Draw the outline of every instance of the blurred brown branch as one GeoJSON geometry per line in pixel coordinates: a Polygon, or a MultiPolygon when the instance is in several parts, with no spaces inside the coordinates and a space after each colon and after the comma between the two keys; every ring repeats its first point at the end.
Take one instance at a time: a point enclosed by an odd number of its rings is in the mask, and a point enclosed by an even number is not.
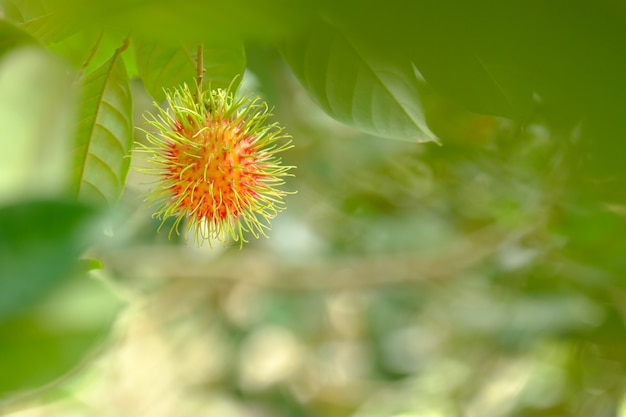
{"type": "Polygon", "coordinates": [[[244,281],[251,284],[280,289],[340,289],[368,287],[415,281],[431,281],[452,278],[476,266],[495,252],[501,242],[512,238],[511,234],[506,235],[500,230],[486,228],[456,241],[448,247],[433,253],[412,253],[356,255],[328,258],[316,258],[297,263],[283,260],[279,254],[257,249],[246,248],[243,252],[228,252],[215,257],[202,256],[185,247],[177,246],[141,246],[110,251],[99,254],[106,268],[116,273],[137,279],[146,277],[171,280],[186,279],[214,279],[230,281],[244,281]]]}

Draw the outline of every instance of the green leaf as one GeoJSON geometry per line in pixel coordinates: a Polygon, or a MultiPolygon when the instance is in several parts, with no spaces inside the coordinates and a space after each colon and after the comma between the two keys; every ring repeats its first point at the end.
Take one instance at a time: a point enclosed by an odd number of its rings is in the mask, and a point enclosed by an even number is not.
{"type": "Polygon", "coordinates": [[[86,228],[96,215],[93,209],[82,204],[62,201],[43,201],[16,204],[0,208],[0,322],[5,319],[27,308],[68,277],[78,265],[77,258],[84,249],[89,238],[86,228]]]}
{"type": "Polygon", "coordinates": [[[304,87],[316,102],[330,115],[338,120],[372,134],[384,137],[425,142],[437,140],[426,124],[419,92],[420,80],[410,62],[397,63],[381,59],[364,45],[355,42],[330,25],[320,24],[306,38],[286,44],[283,50],[284,57],[304,87]]]}
{"type": "Polygon", "coordinates": [[[120,300],[97,279],[81,275],[65,281],[27,311],[6,321],[0,322],[0,369],[5,377],[0,378],[0,402],[4,397],[9,399],[26,394],[37,394],[40,400],[42,389],[52,390],[69,373],[78,367],[105,341],[121,305],[120,300]]]}
{"type": "Polygon", "coordinates": [[[65,34],[96,27],[165,42],[178,41],[196,42],[200,39],[206,40],[260,38],[264,40],[273,40],[290,36],[306,26],[317,6],[316,2],[296,0],[268,0],[261,2],[254,0],[240,0],[235,2],[219,0],[200,1],[194,0],[180,0],[175,2],[167,0],[96,0],[92,1],[76,0],[7,0],[15,5],[16,12],[11,14],[25,21],[33,32],[40,32],[48,38],[60,38],[65,34]],[[65,24],[67,28],[59,27],[59,23],[65,24]]]}
{"type": "Polygon", "coordinates": [[[77,133],[77,145],[74,166],[74,188],[79,199],[111,206],[115,205],[122,193],[130,162],[129,154],[133,140],[132,109],[132,100],[127,73],[121,55],[123,47],[118,49],[111,59],[92,72],[83,77],[82,82],[83,91],[80,103],[80,115],[77,133]]]}
{"type": "Polygon", "coordinates": [[[397,14],[384,18],[385,43],[407,47],[405,53],[415,64],[427,82],[450,98],[461,103],[468,110],[479,113],[492,114],[526,122],[532,110],[533,80],[532,64],[528,49],[520,39],[524,39],[524,33],[531,30],[525,20],[529,10],[524,6],[503,6],[490,1],[469,4],[445,2],[432,3],[431,7],[416,7],[414,11],[401,16],[397,14]],[[480,16],[469,20],[467,16],[480,16]]]}
{"type": "MultiPolygon", "coordinates": [[[[186,83],[191,86],[195,84],[196,70],[197,46],[192,46],[138,41],[134,43],[138,70],[146,89],[156,100],[161,101],[165,97],[163,89],[169,89],[186,83]]],[[[205,68],[204,81],[205,86],[213,88],[227,87],[237,75],[242,75],[245,68],[245,54],[242,42],[232,41],[217,41],[219,42],[204,43],[203,59],[205,68]]]]}
{"type": "Polygon", "coordinates": [[[73,113],[75,95],[68,74],[72,73],[66,65],[43,49],[38,47],[29,46],[19,48],[4,55],[0,61],[0,167],[0,204],[25,198],[48,196],[57,196],[67,191],[71,164],[70,160],[73,113]]]}
{"type": "Polygon", "coordinates": [[[415,2],[409,5],[404,2],[392,0],[382,9],[376,3],[344,2],[333,7],[326,18],[335,27],[357,48],[368,51],[371,55],[395,68],[400,68],[408,62],[414,65],[425,81],[449,99],[461,103],[467,110],[503,116],[525,121],[531,113],[533,92],[532,73],[533,64],[529,58],[529,49],[524,47],[522,33],[529,30],[522,23],[528,11],[519,6],[512,7],[518,15],[490,0],[468,3],[444,1],[434,2],[415,2]],[[501,19],[493,19],[494,13],[501,19]]]}
{"type": "Polygon", "coordinates": [[[58,41],[72,34],[76,26],[75,21],[71,15],[67,13],[62,13],[62,9],[48,1],[38,0],[4,0],[4,5],[5,15],[12,21],[17,23],[26,31],[45,44],[49,44],[53,42],[58,41]]]}
{"type": "Polygon", "coordinates": [[[99,262],[92,260],[84,261],[77,259],[94,240],[94,228],[99,214],[93,207],[73,201],[57,200],[44,200],[10,205],[0,208],[0,368],[4,377],[0,378],[0,397],[40,387],[58,378],[76,366],[108,332],[120,304],[118,300],[98,282],[85,276],[86,269],[98,268],[99,262]]]}
{"type": "Polygon", "coordinates": [[[19,46],[29,44],[35,44],[37,41],[28,34],[7,21],[5,20],[0,20],[0,56],[2,56],[9,51],[19,46]]]}
{"type": "Polygon", "coordinates": [[[122,35],[115,33],[105,32],[97,28],[90,28],[90,29],[78,32],[60,41],[53,44],[48,47],[54,53],[62,56],[66,59],[71,62],[74,67],[80,69],[86,73],[89,73],[101,66],[113,56],[118,48],[124,41],[127,35],[122,35]]]}
{"type": "Polygon", "coordinates": [[[415,64],[426,81],[449,98],[460,102],[467,110],[483,114],[489,114],[506,117],[520,121],[527,121],[532,109],[532,95],[533,89],[530,75],[522,70],[520,66],[516,66],[505,63],[498,63],[496,59],[489,58],[489,53],[480,53],[462,40],[458,40],[446,45],[434,45],[427,50],[417,48],[412,53],[415,64]]]}

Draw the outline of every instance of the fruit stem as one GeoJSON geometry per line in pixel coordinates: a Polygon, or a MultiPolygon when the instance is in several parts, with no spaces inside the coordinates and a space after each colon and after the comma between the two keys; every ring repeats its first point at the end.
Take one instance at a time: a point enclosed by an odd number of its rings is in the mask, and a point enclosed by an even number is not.
{"type": "Polygon", "coordinates": [[[203,75],[205,70],[203,64],[203,42],[199,42],[197,49],[197,69],[196,67],[197,75],[197,101],[199,105],[202,100],[203,75]]]}

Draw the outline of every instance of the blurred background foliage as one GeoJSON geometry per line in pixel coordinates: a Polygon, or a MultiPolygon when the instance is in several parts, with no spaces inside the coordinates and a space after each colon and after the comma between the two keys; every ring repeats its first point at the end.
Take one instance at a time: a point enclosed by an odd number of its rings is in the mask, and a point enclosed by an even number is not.
{"type": "Polygon", "coordinates": [[[187,416],[254,417],[275,416],[374,417],[625,416],[626,196],[626,53],[626,5],[619,0],[571,1],[416,1],[409,6],[397,0],[388,3],[272,0],[263,2],[4,0],[0,34],[0,321],[0,414],[13,417],[58,416],[187,416]],[[205,64],[211,85],[220,86],[245,69],[242,88],[260,93],[274,108],[275,117],[294,138],[295,147],[283,159],[298,168],[286,188],[298,191],[287,199],[288,209],[273,221],[271,238],[233,247],[194,248],[155,232],[159,224],[141,204],[146,179],[127,166],[138,163],[125,157],[134,138],[141,142],[142,115],[165,87],[193,81],[194,44],[201,39],[206,45],[205,64]]]}

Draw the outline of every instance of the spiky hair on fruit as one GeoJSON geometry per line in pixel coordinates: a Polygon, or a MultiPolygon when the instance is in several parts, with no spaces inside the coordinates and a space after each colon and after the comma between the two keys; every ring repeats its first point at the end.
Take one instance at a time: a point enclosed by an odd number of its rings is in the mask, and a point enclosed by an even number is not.
{"type": "Polygon", "coordinates": [[[284,198],[289,192],[280,189],[293,166],[283,166],[279,154],[292,147],[291,138],[277,122],[268,122],[271,115],[268,106],[260,97],[253,95],[238,95],[237,88],[216,89],[193,93],[186,84],[166,93],[167,108],[156,104],[157,114],[148,114],[145,119],[154,128],[146,132],[148,145],[139,145],[137,151],[143,155],[147,165],[140,171],[157,177],[145,197],[146,204],[156,209],[152,216],[162,220],[159,230],[169,218],[175,218],[168,236],[180,232],[180,224],[186,219],[185,232],[192,232],[198,245],[216,239],[224,243],[230,238],[242,244],[247,241],[246,236],[251,235],[256,238],[267,235],[270,220],[284,209],[284,198]]]}

